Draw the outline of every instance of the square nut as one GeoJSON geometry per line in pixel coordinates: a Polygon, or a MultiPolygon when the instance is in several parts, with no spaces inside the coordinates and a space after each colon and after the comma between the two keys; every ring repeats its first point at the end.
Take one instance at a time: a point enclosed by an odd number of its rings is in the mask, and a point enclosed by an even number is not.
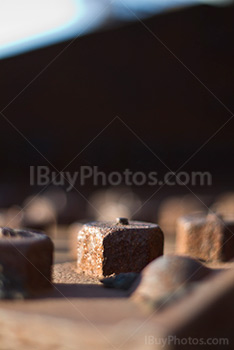
{"type": "Polygon", "coordinates": [[[149,223],[133,221],[128,222],[127,218],[119,218],[114,222],[92,222],[84,225],[78,234],[78,254],[77,265],[79,274],[83,272],[89,275],[100,277],[129,272],[139,272],[150,262],[163,254],[164,235],[158,225],[149,223]]]}
{"type": "Polygon", "coordinates": [[[42,289],[51,287],[51,268],[53,261],[53,244],[49,237],[44,234],[29,231],[19,230],[14,230],[3,226],[0,230],[0,268],[1,278],[9,290],[20,290],[28,294],[40,291],[42,289]]]}
{"type": "Polygon", "coordinates": [[[177,227],[176,244],[176,251],[181,254],[185,254],[208,261],[228,261],[234,258],[234,221],[230,221],[224,220],[214,214],[203,215],[193,214],[195,215],[186,216],[179,219],[177,227]]]}

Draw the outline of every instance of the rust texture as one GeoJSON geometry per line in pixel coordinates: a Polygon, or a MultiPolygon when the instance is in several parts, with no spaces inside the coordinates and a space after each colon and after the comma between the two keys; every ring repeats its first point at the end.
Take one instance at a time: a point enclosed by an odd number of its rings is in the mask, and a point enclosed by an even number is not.
{"type": "Polygon", "coordinates": [[[206,215],[192,215],[183,217],[179,219],[177,227],[176,248],[177,253],[183,254],[187,254],[193,257],[199,258],[206,261],[228,261],[234,258],[234,221],[223,219],[213,214],[206,215]]]}
{"type": "Polygon", "coordinates": [[[51,268],[53,261],[53,245],[51,239],[44,234],[23,230],[14,230],[3,226],[0,230],[0,268],[1,290],[1,297],[13,298],[15,294],[29,295],[32,293],[51,287],[51,268]]]}
{"type": "Polygon", "coordinates": [[[129,272],[139,272],[150,262],[163,254],[164,236],[159,226],[155,224],[135,221],[124,222],[127,224],[121,224],[123,218],[114,222],[92,222],[84,225],[78,234],[78,255],[77,264],[78,272],[84,272],[91,275],[100,277],[129,272]]]}
{"type": "Polygon", "coordinates": [[[153,261],[145,267],[132,287],[132,299],[138,302],[145,303],[146,306],[152,308],[165,306],[183,297],[193,289],[197,287],[200,284],[198,282],[206,278],[217,270],[211,269],[200,263],[199,261],[186,256],[169,255],[165,255],[153,261]]]}

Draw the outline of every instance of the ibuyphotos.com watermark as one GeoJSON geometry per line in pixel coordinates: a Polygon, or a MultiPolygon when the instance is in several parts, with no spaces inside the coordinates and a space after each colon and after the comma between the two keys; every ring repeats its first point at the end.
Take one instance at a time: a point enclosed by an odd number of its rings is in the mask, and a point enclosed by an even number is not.
{"type": "Polygon", "coordinates": [[[147,335],[149,336],[145,336],[145,345],[150,345],[148,346],[157,345],[162,347],[160,348],[164,348],[166,346],[174,345],[181,346],[197,346],[195,347],[204,346],[208,346],[206,347],[213,346],[228,346],[229,344],[229,339],[227,338],[202,338],[188,337],[180,338],[176,336],[172,335],[162,338],[164,337],[156,337],[152,335],[147,335]]]}
{"type": "Polygon", "coordinates": [[[73,173],[66,171],[59,172],[53,171],[47,166],[30,166],[30,185],[45,186],[49,184],[66,187],[66,191],[70,191],[77,186],[84,186],[91,183],[94,186],[117,186],[121,185],[130,186],[163,186],[161,185],[173,186],[177,185],[182,186],[212,186],[212,175],[208,172],[192,172],[190,173],[182,171],[175,173],[170,171],[160,178],[158,172],[154,171],[148,172],[148,173],[140,171],[131,171],[130,169],[126,169],[122,172],[118,171],[113,171],[109,173],[99,170],[98,166],[81,166],[78,171],[73,172],[73,173]]]}

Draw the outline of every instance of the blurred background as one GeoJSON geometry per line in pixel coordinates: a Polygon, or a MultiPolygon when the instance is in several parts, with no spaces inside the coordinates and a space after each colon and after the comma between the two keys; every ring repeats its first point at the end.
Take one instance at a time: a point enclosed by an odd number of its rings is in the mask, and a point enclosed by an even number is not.
{"type": "MultiPolygon", "coordinates": [[[[44,230],[55,237],[63,239],[64,234],[74,235],[82,221],[120,216],[126,216],[160,223],[164,231],[173,236],[177,217],[193,211],[207,211],[209,207],[219,211],[228,209],[234,216],[233,176],[234,172],[234,118],[230,120],[234,110],[233,90],[234,86],[234,26],[234,1],[163,0],[159,1],[121,0],[112,1],[104,0],[75,1],[70,0],[22,1],[2,0],[0,6],[0,112],[0,158],[1,162],[0,183],[0,224],[15,227],[21,226],[44,230]],[[182,171],[209,171],[212,175],[213,181],[211,186],[191,188],[195,195],[185,186],[154,188],[145,186],[129,187],[123,186],[98,188],[89,183],[68,193],[63,186],[50,186],[44,189],[35,185],[30,186],[30,166],[48,165],[51,170],[77,172],[82,165],[97,166],[104,172],[131,170],[147,172],[156,171],[163,176],[169,168],[175,171],[183,165],[182,171]]],[[[65,259],[61,253],[57,261],[65,259]]]]}

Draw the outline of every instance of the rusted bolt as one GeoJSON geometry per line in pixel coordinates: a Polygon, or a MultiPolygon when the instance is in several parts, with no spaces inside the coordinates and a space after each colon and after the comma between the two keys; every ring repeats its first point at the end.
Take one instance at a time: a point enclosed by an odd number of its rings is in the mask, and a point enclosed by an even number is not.
{"type": "Polygon", "coordinates": [[[128,225],[129,223],[128,219],[127,218],[119,217],[120,218],[116,218],[116,223],[119,224],[124,225],[128,225]]]}
{"type": "Polygon", "coordinates": [[[208,261],[227,261],[234,258],[234,220],[221,219],[223,218],[214,214],[210,214],[206,215],[192,215],[183,217],[179,219],[177,227],[176,247],[176,251],[181,254],[185,254],[208,261]]]}
{"type": "Polygon", "coordinates": [[[114,274],[133,272],[139,272],[150,262],[159,256],[163,254],[163,250],[164,236],[159,226],[155,224],[135,221],[129,221],[127,225],[124,219],[124,224],[120,224],[114,221],[110,222],[92,222],[84,225],[78,234],[78,255],[77,264],[78,272],[100,277],[107,276],[114,274]]]}
{"type": "Polygon", "coordinates": [[[1,284],[0,291],[0,297],[14,297],[14,295],[22,294],[23,297],[47,288],[51,287],[51,272],[53,249],[52,241],[45,234],[27,231],[25,230],[16,230],[6,227],[2,227],[0,230],[0,280],[1,284]]]}
{"type": "Polygon", "coordinates": [[[156,307],[165,303],[166,304],[177,298],[182,296],[194,283],[205,278],[211,274],[212,270],[206,267],[197,260],[187,257],[172,255],[163,256],[155,260],[143,269],[138,279],[133,286],[132,299],[147,304],[151,307],[156,307]]]}

